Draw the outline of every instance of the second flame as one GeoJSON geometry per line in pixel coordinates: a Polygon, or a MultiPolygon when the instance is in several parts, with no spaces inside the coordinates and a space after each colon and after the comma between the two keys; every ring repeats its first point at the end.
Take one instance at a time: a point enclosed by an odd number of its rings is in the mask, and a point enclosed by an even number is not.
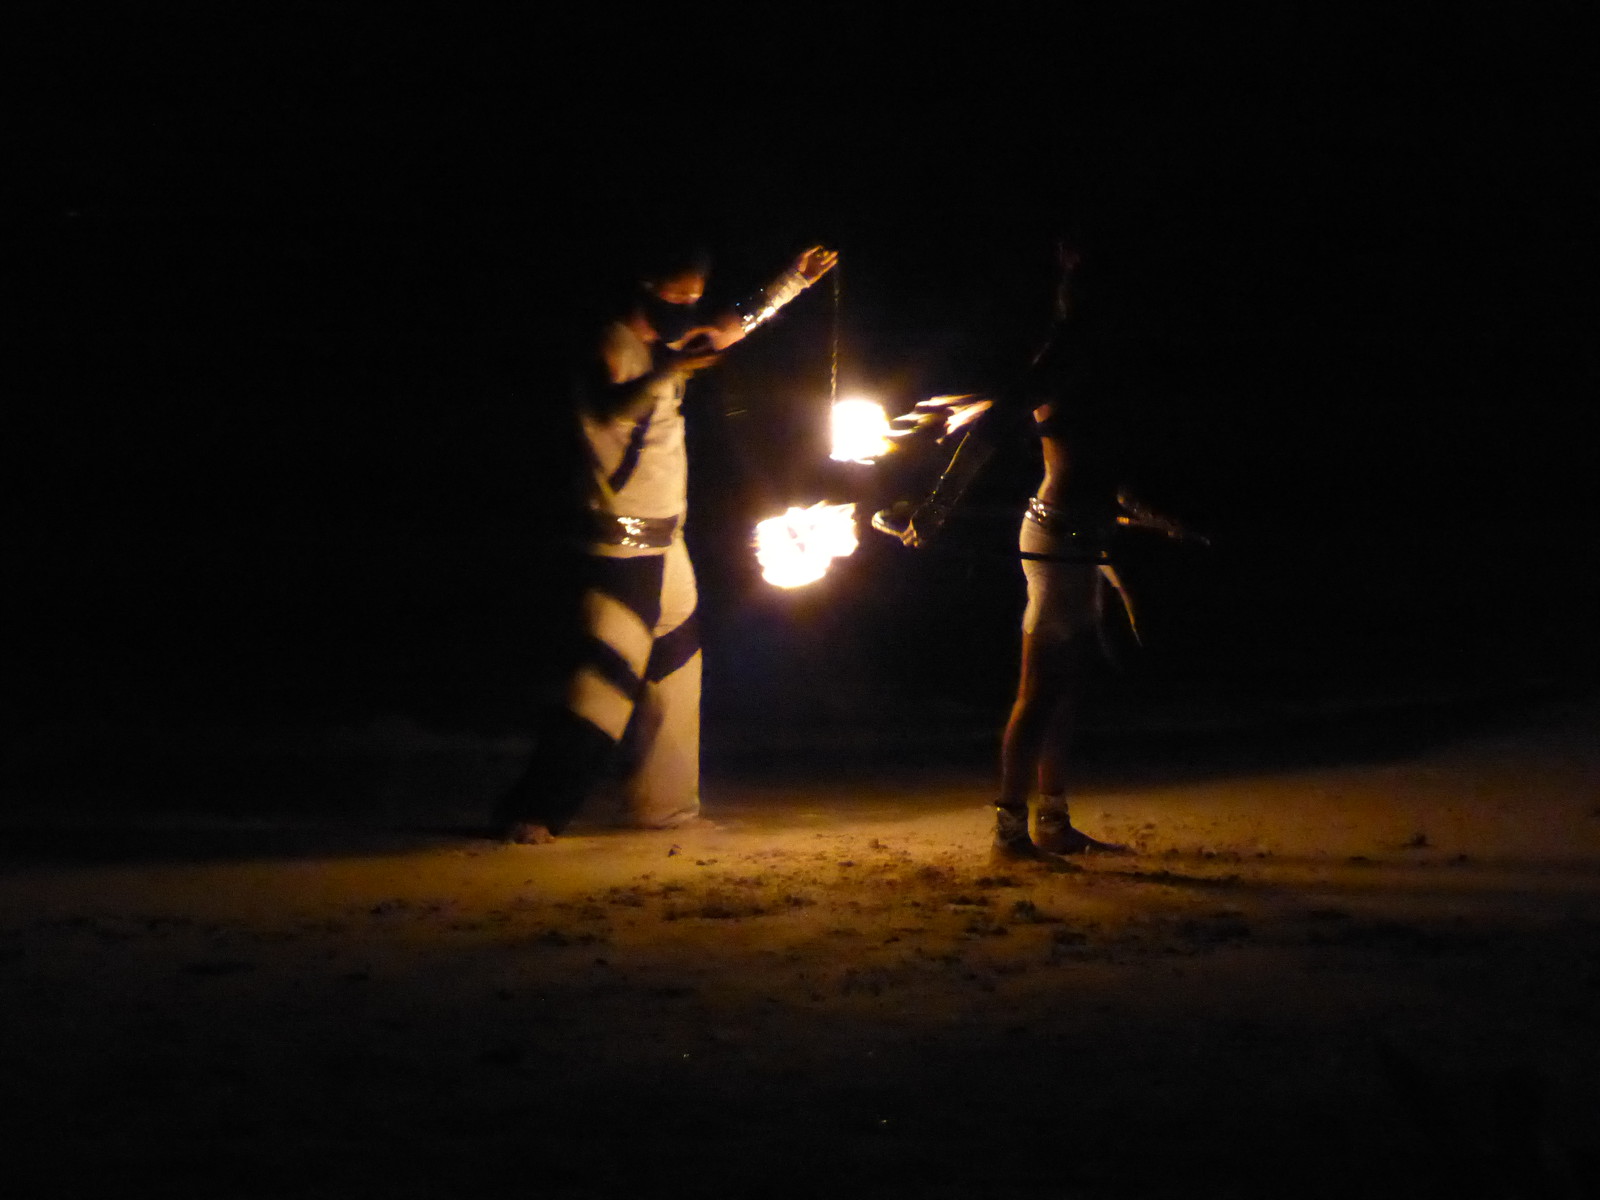
{"type": "Polygon", "coordinates": [[[786,588],[801,587],[822,578],[834,558],[851,555],[858,546],[853,503],[843,504],[818,503],[807,508],[791,507],[782,515],[761,521],[756,525],[756,554],[765,579],[773,585],[786,588]]]}

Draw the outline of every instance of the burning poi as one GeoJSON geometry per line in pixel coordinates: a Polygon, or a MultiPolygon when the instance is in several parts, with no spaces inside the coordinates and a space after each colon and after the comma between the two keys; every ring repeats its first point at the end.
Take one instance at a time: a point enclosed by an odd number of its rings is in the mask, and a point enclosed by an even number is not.
{"type": "Polygon", "coordinates": [[[943,419],[945,436],[966,425],[991,406],[992,401],[968,394],[937,396],[921,401],[910,411],[890,419],[881,404],[861,398],[850,398],[834,403],[831,414],[832,446],[830,457],[837,461],[872,463],[896,447],[892,439],[902,438],[943,419]]]}
{"type": "MultiPolygon", "coordinates": [[[[852,555],[858,546],[853,503],[839,504],[820,502],[809,507],[792,506],[781,515],[758,522],[755,533],[757,558],[766,581],[781,588],[799,588],[823,578],[833,559],[852,555]]],[[[991,401],[964,395],[935,397],[919,402],[912,411],[890,419],[881,404],[860,397],[835,401],[831,413],[832,443],[830,457],[836,461],[870,464],[895,448],[894,440],[943,420],[946,435],[964,426],[990,406],[991,401]]]]}
{"type": "Polygon", "coordinates": [[[857,549],[858,541],[854,517],[855,503],[833,504],[821,502],[805,508],[792,506],[781,515],[761,521],[756,526],[756,554],[765,579],[776,587],[790,588],[805,586],[823,577],[834,558],[850,556],[857,549]]]}

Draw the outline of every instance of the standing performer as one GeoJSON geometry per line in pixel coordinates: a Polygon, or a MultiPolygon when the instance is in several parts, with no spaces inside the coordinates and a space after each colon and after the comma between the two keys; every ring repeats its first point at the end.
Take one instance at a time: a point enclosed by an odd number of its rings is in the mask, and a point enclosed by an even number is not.
{"type": "Polygon", "coordinates": [[[1000,777],[993,850],[1002,859],[1028,859],[1047,854],[1128,853],[1126,847],[1098,841],[1073,827],[1067,798],[1068,762],[1085,680],[1097,649],[1108,590],[1127,603],[1121,582],[1105,555],[1107,509],[1091,493],[1072,488],[1072,452],[1057,398],[1033,410],[1044,462],[1044,478],[1027,507],[1019,538],[1028,595],[1022,622],[1021,662],[1017,693],[1001,740],[1000,777]]]}
{"type": "Polygon", "coordinates": [[[649,829],[675,828],[698,816],[701,659],[695,615],[698,594],[684,538],[688,468],[682,403],[686,382],[833,267],[838,255],[819,246],[806,251],[753,301],[709,322],[698,310],[710,265],[703,251],[680,252],[651,265],[624,313],[604,326],[578,371],[578,416],[592,471],[583,559],[582,657],[568,683],[563,704],[545,716],[529,768],[496,805],[494,819],[507,841],[524,844],[548,843],[565,828],[613,760],[625,735],[636,750],[624,787],[630,823],[649,829]]]}
{"type": "Polygon", "coordinates": [[[1158,520],[1118,490],[1116,461],[1089,350],[1093,331],[1076,314],[1078,251],[1058,242],[1054,322],[1019,384],[994,394],[991,407],[970,427],[931,494],[918,505],[901,505],[876,515],[873,526],[913,546],[929,545],[1000,443],[1030,424],[1040,440],[1045,473],[1022,522],[1018,543],[1027,585],[1018,688],[1001,742],[999,794],[995,804],[993,855],[1002,861],[1045,860],[1061,854],[1130,853],[1127,848],[1092,838],[1073,826],[1066,794],[1069,754],[1085,679],[1097,648],[1108,599],[1132,609],[1107,552],[1110,538],[1119,525],[1150,525],[1158,520]]]}

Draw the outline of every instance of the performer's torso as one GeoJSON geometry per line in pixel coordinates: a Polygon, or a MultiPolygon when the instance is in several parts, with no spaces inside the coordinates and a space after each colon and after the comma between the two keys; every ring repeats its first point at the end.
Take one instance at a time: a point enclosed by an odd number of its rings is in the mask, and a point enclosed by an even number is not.
{"type": "MultiPolygon", "coordinates": [[[[683,517],[687,504],[687,458],[682,410],[683,383],[665,378],[651,385],[647,405],[640,415],[603,420],[586,413],[581,418],[600,476],[608,481],[608,489],[601,489],[598,505],[603,511],[618,515],[648,518],[683,517]]],[[[604,332],[606,349],[622,367],[620,383],[639,378],[652,370],[650,347],[624,326],[615,323],[604,332]]]]}

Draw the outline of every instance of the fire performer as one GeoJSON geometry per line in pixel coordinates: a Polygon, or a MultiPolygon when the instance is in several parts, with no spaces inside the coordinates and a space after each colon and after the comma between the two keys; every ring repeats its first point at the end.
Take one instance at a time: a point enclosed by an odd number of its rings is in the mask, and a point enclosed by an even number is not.
{"type": "Polygon", "coordinates": [[[994,854],[1003,859],[1029,859],[1044,854],[1129,853],[1125,847],[1096,840],[1073,826],[1067,796],[1069,754],[1090,662],[1097,650],[1108,593],[1127,601],[1120,580],[1103,554],[1104,511],[1092,490],[1074,487],[1072,443],[1059,398],[1052,398],[1033,410],[1044,466],[1043,480],[1028,504],[1018,540],[1028,592],[1022,623],[1020,672],[1016,696],[1001,741],[999,794],[995,809],[994,854]]]}
{"type": "Polygon", "coordinates": [[[817,245],[799,255],[789,269],[751,301],[709,321],[699,309],[710,260],[701,250],[678,251],[649,265],[623,312],[605,324],[577,372],[577,414],[590,465],[583,553],[582,658],[569,678],[562,705],[544,716],[530,766],[495,806],[495,821],[507,841],[524,844],[548,843],[564,829],[616,757],[626,733],[632,754],[623,786],[630,823],[649,829],[676,828],[698,817],[701,659],[695,616],[698,592],[684,538],[688,470],[682,402],[687,382],[834,266],[838,255],[817,245]]]}
{"type": "Polygon", "coordinates": [[[1017,691],[1001,741],[999,794],[995,804],[993,855],[1003,861],[1054,860],[1052,856],[1091,853],[1132,853],[1125,847],[1096,839],[1073,826],[1067,795],[1069,753],[1091,661],[1099,645],[1109,605],[1120,605],[1131,624],[1133,608],[1108,552],[1111,536],[1120,528],[1148,528],[1173,537],[1190,536],[1174,523],[1155,515],[1119,487],[1114,438],[1094,374],[1093,327],[1077,314],[1079,251],[1065,241],[1057,244],[1057,280],[1053,322],[1019,382],[992,395],[989,409],[971,423],[934,490],[918,505],[903,503],[874,516],[873,526],[912,547],[928,545],[936,538],[963,495],[1002,441],[1031,427],[1041,446],[1044,478],[1028,503],[1018,541],[1027,587],[1017,691]]]}

